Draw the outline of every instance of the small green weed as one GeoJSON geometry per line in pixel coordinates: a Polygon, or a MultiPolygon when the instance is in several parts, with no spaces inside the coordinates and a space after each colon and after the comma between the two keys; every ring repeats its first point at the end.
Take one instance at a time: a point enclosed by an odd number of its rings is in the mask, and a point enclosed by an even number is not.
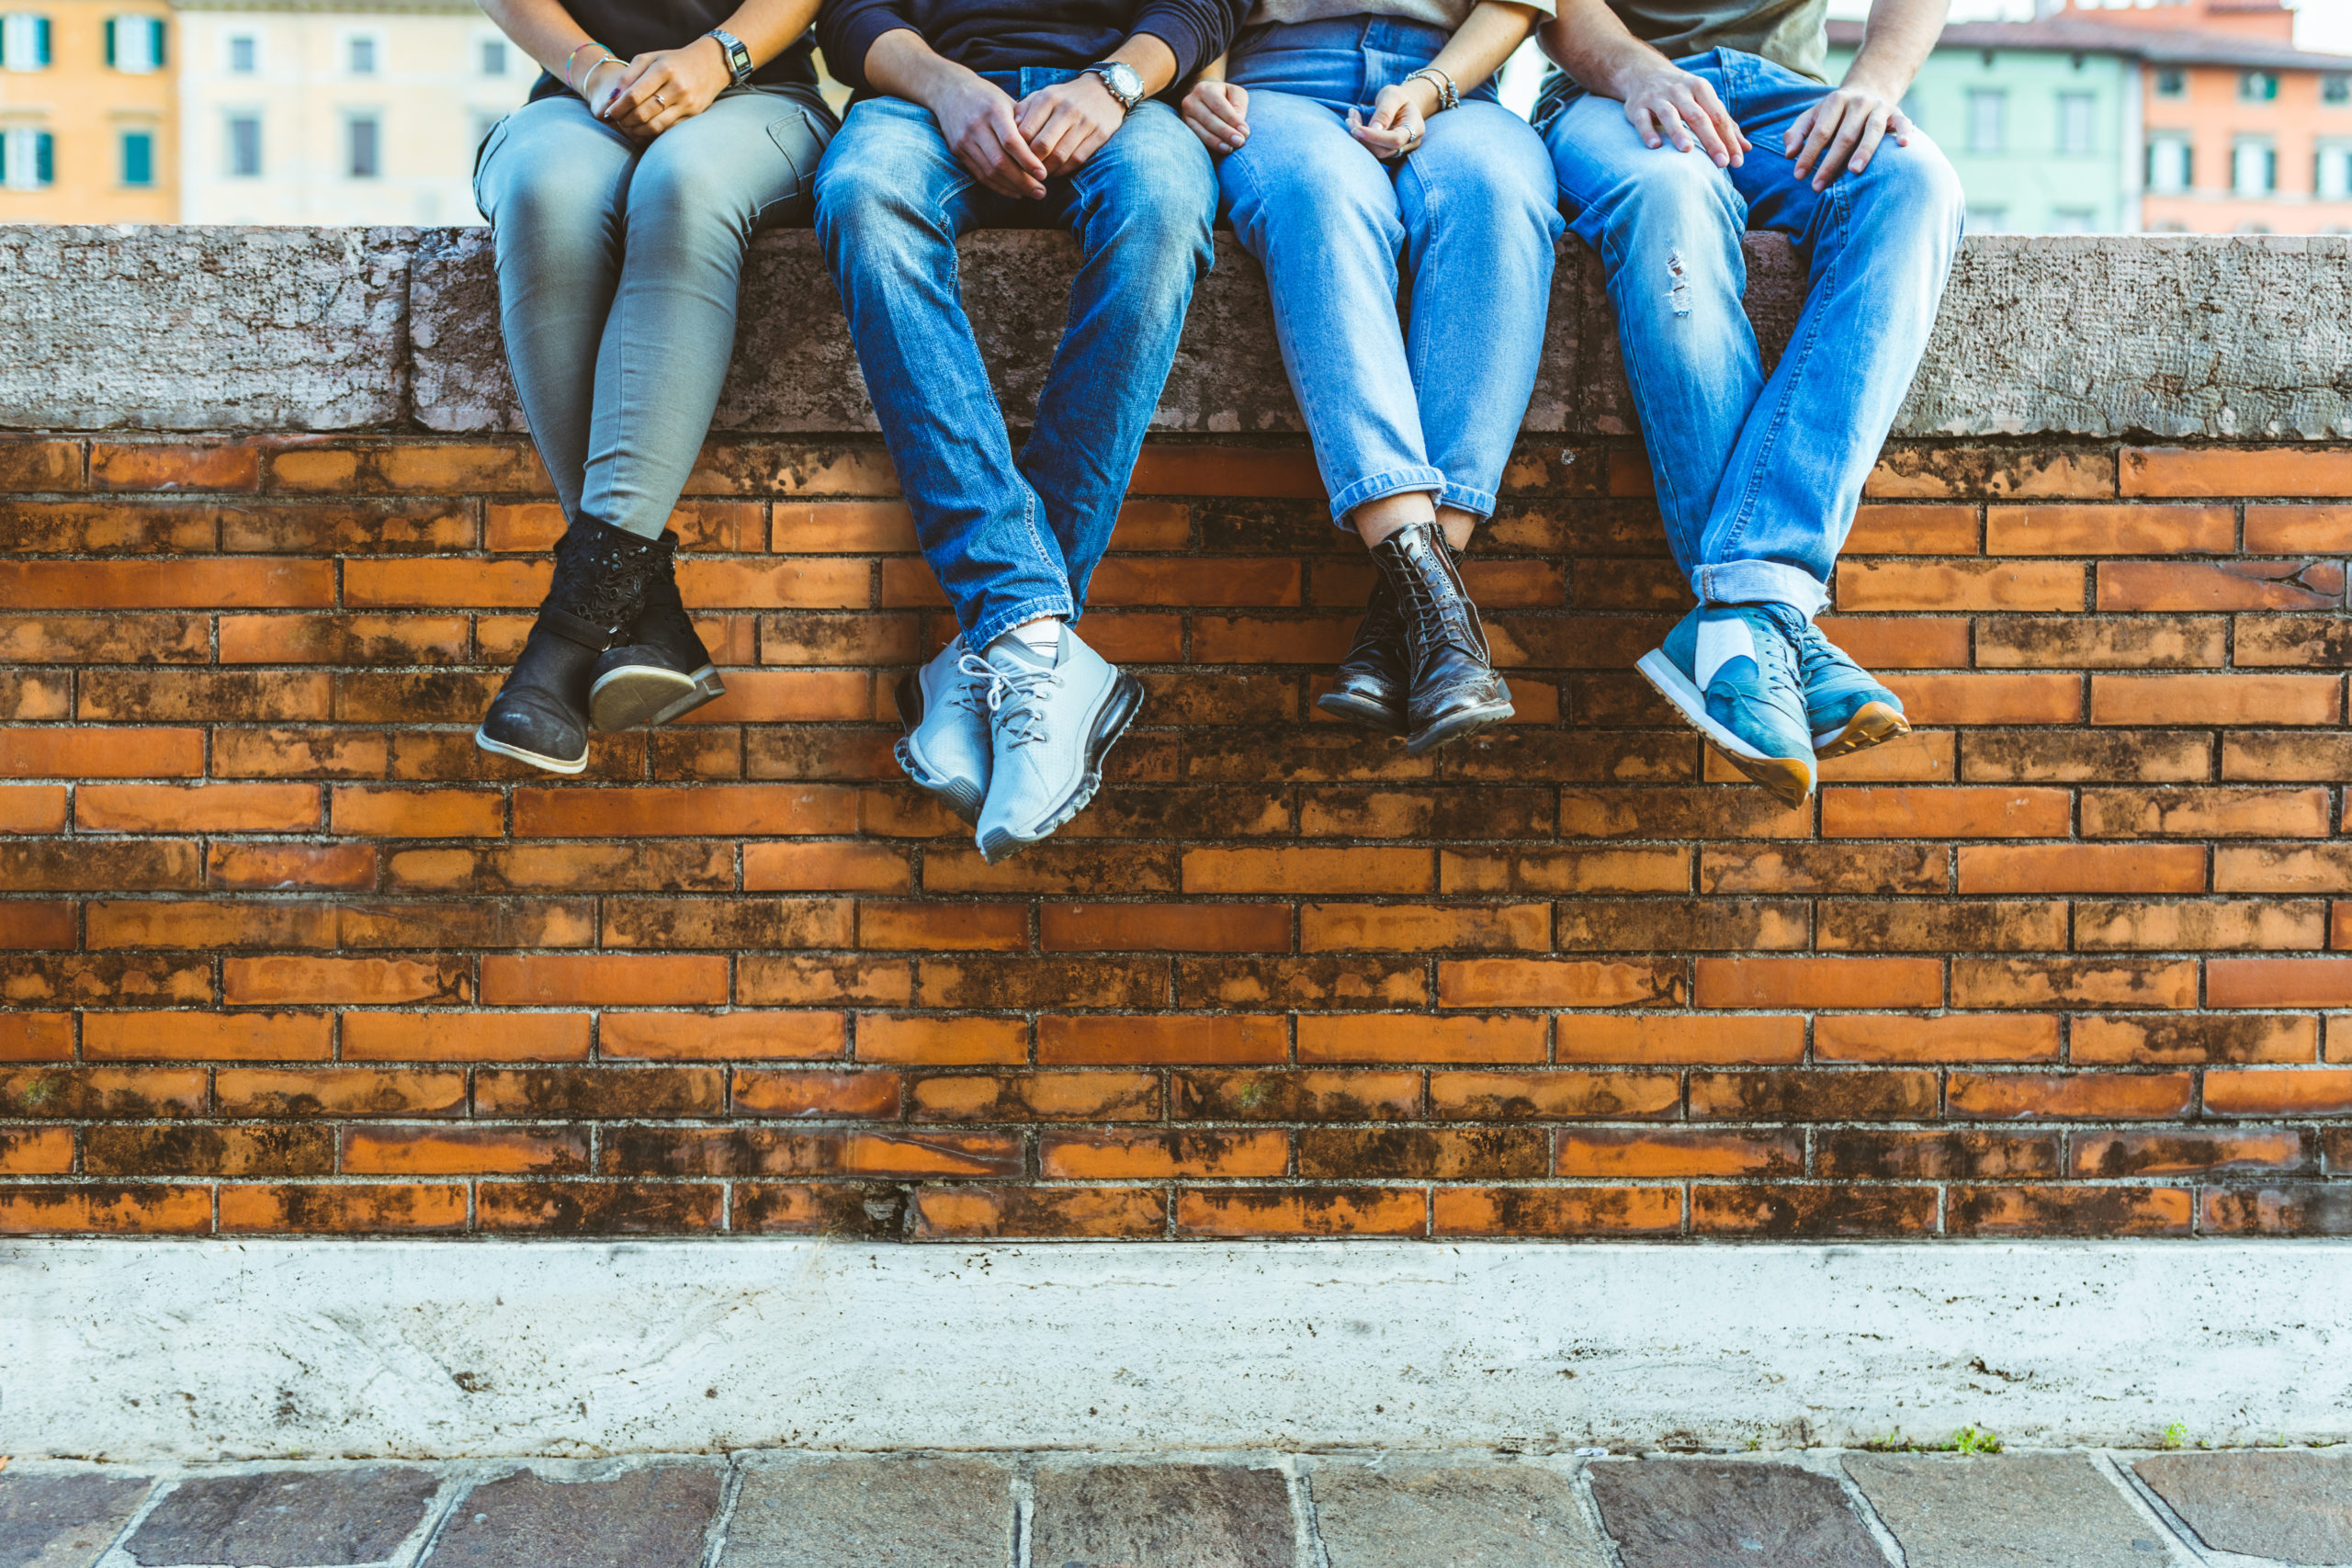
{"type": "Polygon", "coordinates": [[[1951,1448],[1962,1454],[1993,1454],[2004,1451],[2004,1445],[2000,1438],[1992,1431],[1981,1428],[1972,1424],[1955,1432],[1951,1448]]]}
{"type": "Polygon", "coordinates": [[[2184,1423],[2176,1421],[2166,1426],[2163,1431],[2161,1447],[2166,1450],[2181,1449],[2187,1441],[2188,1430],[2184,1423]]]}

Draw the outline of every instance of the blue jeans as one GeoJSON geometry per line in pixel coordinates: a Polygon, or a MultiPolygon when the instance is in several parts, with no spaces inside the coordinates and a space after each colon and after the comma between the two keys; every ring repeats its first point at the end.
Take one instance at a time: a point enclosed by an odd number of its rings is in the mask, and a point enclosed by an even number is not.
{"type": "MultiPolygon", "coordinates": [[[[1076,619],[1112,531],[1149,420],[1170,369],[1194,285],[1210,265],[1216,182],[1206,152],[1165,103],[1145,102],[1080,168],[1050,181],[1041,201],[1008,197],[982,187],[955,157],[928,108],[886,96],[855,103],[819,173],[817,224],[882,430],[912,512],[922,549],[958,617],[967,646],[979,649],[1013,626],[1046,615],[1076,619]],[[1016,458],[958,289],[956,238],[972,228],[1057,224],[1074,229],[1082,255],[1063,333],[1039,396],[1035,429],[1016,458]]],[[[1078,73],[1031,69],[989,76],[1016,98],[1078,73]]]]}
{"type": "Polygon", "coordinates": [[[1248,89],[1249,141],[1221,161],[1218,178],[1237,237],[1265,266],[1283,359],[1312,438],[1335,523],[1363,503],[1401,491],[1430,491],[1439,503],[1487,516],[1539,369],[1559,219],[1555,180],[1540,140],[1524,121],[1498,105],[1490,82],[1430,120],[1417,151],[1385,164],[1350,134],[1344,118],[1351,105],[1368,116],[1377,93],[1430,62],[1451,36],[1441,28],[1392,18],[1358,17],[1251,28],[1233,48],[1227,79],[1248,89]],[[1400,264],[1408,280],[1404,317],[1398,311],[1400,264]]]}
{"type": "Polygon", "coordinates": [[[1916,130],[1907,148],[1885,140],[1863,173],[1844,172],[1822,193],[1795,178],[1781,134],[1826,88],[1756,55],[1721,49],[1678,62],[1710,82],[1754,144],[1742,166],[1720,171],[1703,152],[1645,148],[1617,101],[1595,95],[1574,97],[1543,127],[1576,231],[1600,253],[1617,319],[1620,343],[1672,552],[1702,604],[1786,604],[1809,617],[1819,612],[1864,484],[1917,368],[1960,238],[1964,204],[1959,181],[1939,150],[1916,130]],[[1768,379],[1742,302],[1746,279],[1740,236],[1749,227],[1788,233],[1809,269],[1808,294],[1790,344],[1768,379]]]}
{"type": "Polygon", "coordinates": [[[808,217],[811,181],[836,122],[814,90],[728,89],[708,107],[641,147],[594,118],[576,96],[552,96],[521,107],[493,128],[476,161],[475,200],[492,226],[503,336],[519,400],[568,522],[584,516],[650,537],[665,528],[712,421],[735,341],[741,268],[754,231],[808,217]]]}

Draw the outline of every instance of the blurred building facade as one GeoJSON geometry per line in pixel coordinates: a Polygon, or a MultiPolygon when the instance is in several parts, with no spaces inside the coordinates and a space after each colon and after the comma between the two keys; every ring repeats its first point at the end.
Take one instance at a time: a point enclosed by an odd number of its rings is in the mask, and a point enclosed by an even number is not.
{"type": "Polygon", "coordinates": [[[467,0],[309,3],[304,0],[185,0],[177,6],[183,47],[179,103],[181,220],[192,223],[439,225],[479,222],[469,189],[473,153],[490,127],[524,99],[537,68],[467,0]]]}
{"type": "MultiPolygon", "coordinates": [[[[2292,13],[2274,0],[2168,0],[2162,4],[2100,5],[2066,0],[2032,21],[1951,24],[1907,99],[1915,118],[1951,159],[1967,192],[1975,231],[2352,232],[2352,58],[2295,49],[2292,13]]],[[[1849,64],[1862,30],[1858,22],[1832,22],[1832,74],[1849,64]]]]}
{"type": "Polygon", "coordinates": [[[0,0],[0,222],[124,223],[170,221],[178,215],[175,19],[162,0],[0,0]]]}

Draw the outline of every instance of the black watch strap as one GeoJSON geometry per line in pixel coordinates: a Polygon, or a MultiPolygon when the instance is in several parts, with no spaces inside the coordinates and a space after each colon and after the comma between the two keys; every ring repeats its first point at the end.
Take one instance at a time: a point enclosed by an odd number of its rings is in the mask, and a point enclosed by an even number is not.
{"type": "Polygon", "coordinates": [[[1132,112],[1143,99],[1140,78],[1132,67],[1117,62],[1102,62],[1086,67],[1085,71],[1097,76],[1126,114],[1132,112]],[[1131,90],[1121,85],[1122,77],[1135,84],[1135,89],[1131,90]]]}
{"type": "Polygon", "coordinates": [[[721,28],[713,28],[706,35],[719,42],[734,83],[738,86],[749,85],[756,70],[748,48],[734,35],[721,28]]]}

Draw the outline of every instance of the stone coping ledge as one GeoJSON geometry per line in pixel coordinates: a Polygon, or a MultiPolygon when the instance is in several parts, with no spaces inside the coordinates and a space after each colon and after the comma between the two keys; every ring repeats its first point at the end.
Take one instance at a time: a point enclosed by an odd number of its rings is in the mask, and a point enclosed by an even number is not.
{"type": "MultiPolygon", "coordinates": [[[[502,359],[488,233],[479,229],[0,226],[0,430],[508,433],[523,429],[502,359]]],[[[2290,236],[1992,237],[1966,242],[1922,371],[1895,426],[1898,437],[2005,436],[2315,441],[2352,438],[2352,238],[2290,236]]],[[[714,426],[721,434],[853,434],[876,426],[813,233],[800,230],[762,236],[752,250],[736,355],[714,426]]],[[[1219,235],[1216,268],[1201,288],[1153,428],[1167,434],[1294,435],[1302,428],[1281,367],[1261,274],[1228,235],[1219,235]]],[[[965,293],[1013,423],[1023,423],[1059,333],[1076,247],[1060,233],[991,230],[965,242],[965,293]]],[[[1555,277],[1543,370],[1524,425],[1530,434],[1625,434],[1633,423],[1596,258],[1570,239],[1555,277]]],[[[1770,354],[1792,330],[1804,275],[1781,239],[1751,236],[1749,310],[1770,354]]]]}

